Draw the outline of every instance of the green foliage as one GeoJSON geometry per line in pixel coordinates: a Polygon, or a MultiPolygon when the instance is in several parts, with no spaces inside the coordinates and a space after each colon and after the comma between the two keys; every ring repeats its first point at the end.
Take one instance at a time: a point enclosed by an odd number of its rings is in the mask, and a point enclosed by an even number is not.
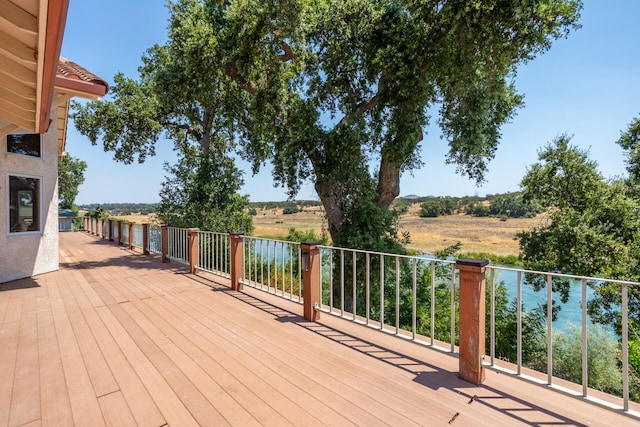
{"type": "Polygon", "coordinates": [[[112,151],[116,160],[126,163],[141,162],[155,154],[155,145],[162,135],[172,141],[179,155],[178,164],[165,168],[170,175],[163,185],[159,215],[162,220],[174,226],[200,227],[207,230],[245,232],[251,231],[251,218],[246,212],[247,199],[237,194],[242,180],[229,154],[234,136],[233,126],[235,102],[228,99],[224,74],[224,56],[220,54],[217,38],[221,31],[220,15],[214,10],[205,9],[198,1],[180,1],[167,4],[171,10],[168,39],[164,46],[154,45],[143,55],[138,81],[118,74],[106,100],[84,104],[74,103],[72,116],[79,131],[90,139],[94,145],[101,141],[105,151],[112,151]]]}
{"type": "MultiPolygon", "coordinates": [[[[633,119],[626,131],[622,133],[620,139],[616,142],[626,151],[627,159],[627,169],[629,173],[630,182],[633,184],[637,192],[637,186],[640,185],[640,117],[633,119]]],[[[637,197],[640,193],[636,193],[637,197]]]]}
{"type": "Polygon", "coordinates": [[[157,207],[157,203],[127,203],[120,202],[116,203],[100,203],[84,204],[79,206],[79,209],[92,210],[100,208],[108,212],[113,215],[127,215],[133,213],[138,213],[142,215],[147,215],[156,211],[157,207]]]}
{"type": "Polygon", "coordinates": [[[292,198],[305,180],[311,179],[326,211],[331,238],[335,245],[400,253],[407,236],[398,236],[397,212],[388,208],[399,193],[400,175],[420,166],[420,146],[430,107],[440,104],[439,123],[449,147],[447,162],[457,164],[459,172],[481,182],[498,146],[501,127],[523,102],[512,83],[517,66],[550,48],[552,42],[575,28],[582,4],[577,0],[568,0],[501,3],[452,0],[437,5],[427,2],[345,0],[320,2],[297,0],[287,4],[238,0],[226,2],[203,2],[196,0],[178,0],[168,4],[171,14],[166,45],[151,47],[144,56],[138,81],[118,74],[108,101],[74,105],[73,117],[80,132],[127,164],[154,154],[159,136],[167,136],[183,156],[190,156],[194,145],[201,150],[227,153],[235,138],[239,154],[251,163],[254,172],[270,161],[276,182],[287,187],[292,198]]]}
{"type": "Polygon", "coordinates": [[[419,213],[419,217],[437,217],[443,215],[449,215],[454,214],[458,206],[458,201],[454,198],[433,198],[424,202],[420,205],[421,209],[419,213]]]}
{"type": "Polygon", "coordinates": [[[59,207],[63,209],[73,209],[77,214],[77,208],[74,202],[79,191],[78,187],[84,182],[84,173],[87,166],[86,162],[66,154],[58,163],[58,193],[59,207]]]}
{"type": "Polygon", "coordinates": [[[295,194],[304,180],[311,178],[327,212],[329,231],[336,245],[388,251],[398,247],[397,222],[388,208],[399,193],[400,174],[420,166],[419,147],[428,118],[427,109],[440,102],[439,122],[449,143],[448,162],[458,164],[460,172],[481,182],[499,141],[499,127],[511,117],[523,100],[510,83],[517,65],[548,49],[553,41],[575,27],[581,5],[579,1],[513,3],[506,6],[479,2],[449,1],[439,7],[427,2],[326,1],[322,2],[297,1],[290,4],[285,14],[278,3],[267,3],[258,8],[252,1],[235,1],[209,8],[225,15],[225,46],[230,46],[224,71],[245,94],[237,94],[247,112],[239,118],[244,152],[256,170],[267,159],[274,165],[274,178],[295,194]]]}
{"type": "Polygon", "coordinates": [[[212,153],[206,154],[197,150],[194,155],[181,157],[177,165],[170,167],[167,164],[166,169],[172,176],[168,177],[162,185],[161,202],[157,210],[158,218],[167,225],[184,228],[197,227],[203,230],[222,232],[237,232],[248,234],[252,231],[252,218],[249,213],[247,197],[238,196],[237,192],[242,184],[241,172],[236,168],[232,159],[220,153],[212,153]]]}
{"type": "MultiPolygon", "coordinates": [[[[523,232],[519,236],[523,261],[528,268],[540,271],[559,271],[572,274],[636,281],[640,279],[640,223],[636,220],[640,214],[640,200],[628,196],[628,188],[621,182],[608,183],[597,171],[595,162],[589,159],[586,151],[570,145],[568,136],[561,136],[543,150],[539,156],[540,162],[531,167],[522,181],[524,200],[536,200],[550,210],[549,221],[539,228],[523,232]]],[[[619,309],[621,301],[620,286],[611,284],[594,284],[595,296],[589,303],[589,312],[595,322],[612,325],[620,333],[619,309]]],[[[640,289],[630,286],[630,328],[640,327],[640,289]]],[[[563,292],[563,299],[568,297],[568,285],[554,282],[554,289],[563,292]]],[[[534,282],[534,286],[540,287],[545,285],[534,282]]]]}
{"type": "MultiPolygon", "coordinates": [[[[588,342],[588,381],[589,387],[611,394],[621,396],[622,378],[618,356],[618,344],[613,336],[600,326],[593,325],[588,328],[587,338],[588,342]]],[[[556,332],[553,337],[553,375],[575,383],[582,383],[582,337],[581,328],[574,326],[569,326],[562,332],[556,332]]],[[[546,371],[545,367],[538,368],[546,371]]]]}
{"type": "Polygon", "coordinates": [[[328,236],[324,232],[319,235],[313,230],[301,231],[294,228],[290,228],[285,240],[289,242],[313,242],[318,243],[325,246],[328,242],[328,236]]]}

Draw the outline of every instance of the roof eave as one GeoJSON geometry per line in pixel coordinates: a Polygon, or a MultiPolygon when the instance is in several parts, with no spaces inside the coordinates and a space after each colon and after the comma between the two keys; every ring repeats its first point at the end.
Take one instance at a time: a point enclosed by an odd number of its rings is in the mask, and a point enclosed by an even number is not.
{"type": "Polygon", "coordinates": [[[89,82],[57,75],[55,81],[55,88],[64,92],[69,93],[82,98],[93,100],[98,100],[106,95],[108,88],[102,84],[93,82],[89,82]]]}
{"type": "Polygon", "coordinates": [[[46,20],[42,19],[40,25],[47,26],[40,31],[44,34],[44,46],[44,52],[40,51],[37,55],[44,55],[41,68],[38,69],[41,73],[38,77],[39,82],[37,95],[39,100],[37,107],[36,133],[45,133],[49,125],[51,111],[50,106],[53,98],[54,86],[56,79],[58,59],[60,55],[69,4],[69,0],[49,0],[46,12],[46,20]]]}

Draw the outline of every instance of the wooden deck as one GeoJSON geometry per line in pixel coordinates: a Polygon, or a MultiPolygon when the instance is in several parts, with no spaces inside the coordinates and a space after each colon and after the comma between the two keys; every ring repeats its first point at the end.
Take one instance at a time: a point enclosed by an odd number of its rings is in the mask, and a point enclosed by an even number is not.
{"type": "Polygon", "coordinates": [[[474,386],[458,379],[456,358],[325,314],[317,324],[304,321],[300,315],[302,306],[247,288],[243,293],[231,291],[223,279],[188,275],[182,265],[161,263],[158,257],[137,254],[81,233],[65,233],[60,235],[60,271],[0,285],[0,425],[86,426],[293,425],[396,425],[510,426],[517,425],[638,425],[634,419],[496,372],[488,372],[484,386],[474,386]]]}

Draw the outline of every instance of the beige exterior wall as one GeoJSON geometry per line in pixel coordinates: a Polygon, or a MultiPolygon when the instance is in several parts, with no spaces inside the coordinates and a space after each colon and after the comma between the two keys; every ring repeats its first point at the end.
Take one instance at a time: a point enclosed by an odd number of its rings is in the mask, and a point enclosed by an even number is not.
{"type": "MultiPolygon", "coordinates": [[[[57,119],[53,110],[51,120],[51,125],[46,134],[42,135],[42,159],[36,159],[7,153],[6,137],[0,138],[0,283],[40,274],[58,269],[59,264],[58,245],[58,207],[57,184],[57,131],[56,127],[57,119]],[[40,178],[41,194],[40,210],[41,214],[41,232],[23,234],[9,233],[8,190],[8,174],[32,176],[40,178]]],[[[0,121],[0,128],[7,123],[0,121]]]]}

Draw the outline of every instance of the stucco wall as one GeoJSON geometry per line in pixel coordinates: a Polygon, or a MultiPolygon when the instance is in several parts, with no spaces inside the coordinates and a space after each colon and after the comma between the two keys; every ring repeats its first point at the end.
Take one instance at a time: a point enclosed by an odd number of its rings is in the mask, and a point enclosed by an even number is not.
{"type": "MultiPolygon", "coordinates": [[[[0,138],[0,283],[52,271],[58,269],[59,262],[58,247],[58,209],[57,186],[57,132],[56,125],[55,108],[51,118],[51,125],[47,133],[42,136],[42,159],[37,159],[8,154],[6,148],[6,137],[0,138]],[[41,198],[42,221],[41,233],[27,234],[22,235],[14,233],[10,234],[8,228],[8,201],[7,196],[8,174],[28,175],[37,177],[41,177],[41,198]]],[[[0,122],[0,128],[5,123],[0,122]]]]}

